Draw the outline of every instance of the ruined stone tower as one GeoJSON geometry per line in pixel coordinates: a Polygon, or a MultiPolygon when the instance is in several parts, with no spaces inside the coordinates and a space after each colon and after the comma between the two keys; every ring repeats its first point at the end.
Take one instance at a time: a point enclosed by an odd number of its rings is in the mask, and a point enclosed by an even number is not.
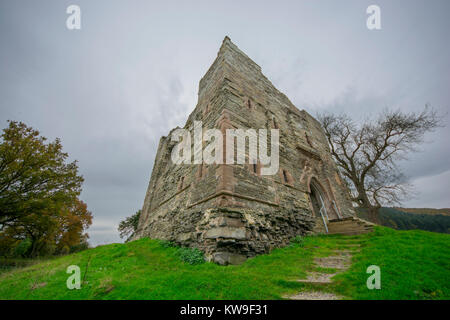
{"type": "Polygon", "coordinates": [[[319,123],[305,111],[298,110],[285,95],[278,91],[262,73],[260,67],[241,51],[226,36],[214,62],[200,82],[197,105],[189,117],[184,127],[192,132],[194,121],[202,121],[204,129],[217,128],[224,134],[226,130],[232,128],[279,129],[279,169],[276,175],[261,175],[261,164],[175,164],[171,159],[171,153],[175,143],[170,136],[161,138],[135,238],[146,237],[170,240],[182,245],[202,249],[208,259],[222,264],[238,263],[249,257],[268,252],[273,248],[288,244],[290,239],[298,235],[327,232],[330,221],[351,217],[354,212],[348,197],[348,191],[333,162],[326,139],[319,123]]]}

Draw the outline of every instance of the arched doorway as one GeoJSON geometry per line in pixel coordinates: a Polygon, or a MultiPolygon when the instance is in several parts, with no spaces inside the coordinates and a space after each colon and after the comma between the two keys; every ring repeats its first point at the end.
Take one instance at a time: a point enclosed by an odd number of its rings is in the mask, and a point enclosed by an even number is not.
{"type": "Polygon", "coordinates": [[[310,191],[310,197],[312,205],[314,215],[322,220],[326,230],[328,233],[328,221],[340,218],[335,210],[332,206],[330,201],[327,196],[320,184],[315,178],[311,179],[309,187],[310,191]]]}

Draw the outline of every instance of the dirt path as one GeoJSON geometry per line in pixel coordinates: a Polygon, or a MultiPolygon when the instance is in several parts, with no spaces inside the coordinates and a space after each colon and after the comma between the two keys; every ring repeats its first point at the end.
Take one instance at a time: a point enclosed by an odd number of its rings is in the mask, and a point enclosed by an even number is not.
{"type": "Polygon", "coordinates": [[[316,267],[321,268],[330,268],[338,271],[331,273],[325,273],[313,271],[309,272],[306,279],[300,279],[295,281],[310,284],[318,290],[311,290],[311,289],[303,291],[291,296],[286,296],[285,298],[293,300],[339,300],[345,298],[332,293],[330,293],[320,290],[321,287],[332,283],[332,277],[347,270],[351,266],[352,252],[359,250],[360,244],[356,244],[352,242],[344,245],[346,249],[335,250],[332,255],[325,257],[315,258],[314,261],[316,267]]]}

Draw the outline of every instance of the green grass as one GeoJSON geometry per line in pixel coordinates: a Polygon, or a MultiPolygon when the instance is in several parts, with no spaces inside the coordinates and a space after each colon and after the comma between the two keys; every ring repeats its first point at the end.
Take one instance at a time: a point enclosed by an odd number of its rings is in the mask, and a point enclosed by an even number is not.
{"type": "Polygon", "coordinates": [[[359,236],[311,236],[291,245],[248,260],[244,264],[236,266],[220,266],[210,263],[192,265],[181,261],[178,249],[155,240],[143,239],[125,244],[111,244],[43,262],[28,267],[0,273],[0,299],[280,299],[284,296],[314,287],[294,281],[305,277],[308,271],[332,273],[334,269],[314,267],[313,258],[330,255],[337,249],[344,249],[348,243],[361,244],[361,252],[354,252],[352,267],[344,273],[336,276],[333,284],[313,289],[338,293],[350,299],[450,299],[450,235],[420,231],[397,231],[378,226],[373,233],[359,236]],[[79,265],[84,281],[80,290],[69,290],[66,286],[66,268],[70,265],[79,265]],[[366,286],[366,268],[373,264],[381,267],[381,290],[368,290],[366,286]]]}
{"type": "Polygon", "coordinates": [[[354,256],[352,267],[346,273],[335,276],[336,283],[334,287],[336,292],[350,296],[355,299],[450,299],[450,235],[416,230],[412,231],[397,231],[387,228],[378,227],[373,234],[365,236],[367,240],[360,253],[354,256]],[[364,284],[369,276],[365,271],[369,265],[378,265],[381,270],[381,290],[368,290],[364,284]]]}
{"type": "Polygon", "coordinates": [[[17,269],[18,269],[36,264],[43,262],[47,260],[53,259],[57,258],[54,256],[50,256],[52,257],[43,257],[34,259],[26,258],[0,258],[0,274],[3,273],[17,269]]]}

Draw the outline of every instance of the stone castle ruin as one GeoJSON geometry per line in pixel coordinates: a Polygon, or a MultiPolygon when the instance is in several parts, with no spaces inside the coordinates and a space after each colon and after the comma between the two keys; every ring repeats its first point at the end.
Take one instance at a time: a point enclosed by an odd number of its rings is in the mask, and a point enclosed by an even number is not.
{"type": "Polygon", "coordinates": [[[295,236],[316,233],[356,233],[368,231],[368,227],[355,219],[347,188],[340,176],[331,156],[326,138],[318,121],[305,111],[298,110],[261,72],[261,68],[226,37],[214,62],[200,82],[197,105],[183,128],[192,131],[195,121],[202,121],[203,129],[217,128],[225,135],[226,130],[236,128],[279,129],[279,169],[275,175],[261,175],[262,163],[226,164],[174,164],[170,156],[176,143],[170,136],[161,138],[138,226],[134,239],[145,237],[169,240],[183,246],[198,248],[204,252],[208,260],[223,264],[235,264],[255,255],[269,252],[273,248],[285,245],[295,236]]]}

